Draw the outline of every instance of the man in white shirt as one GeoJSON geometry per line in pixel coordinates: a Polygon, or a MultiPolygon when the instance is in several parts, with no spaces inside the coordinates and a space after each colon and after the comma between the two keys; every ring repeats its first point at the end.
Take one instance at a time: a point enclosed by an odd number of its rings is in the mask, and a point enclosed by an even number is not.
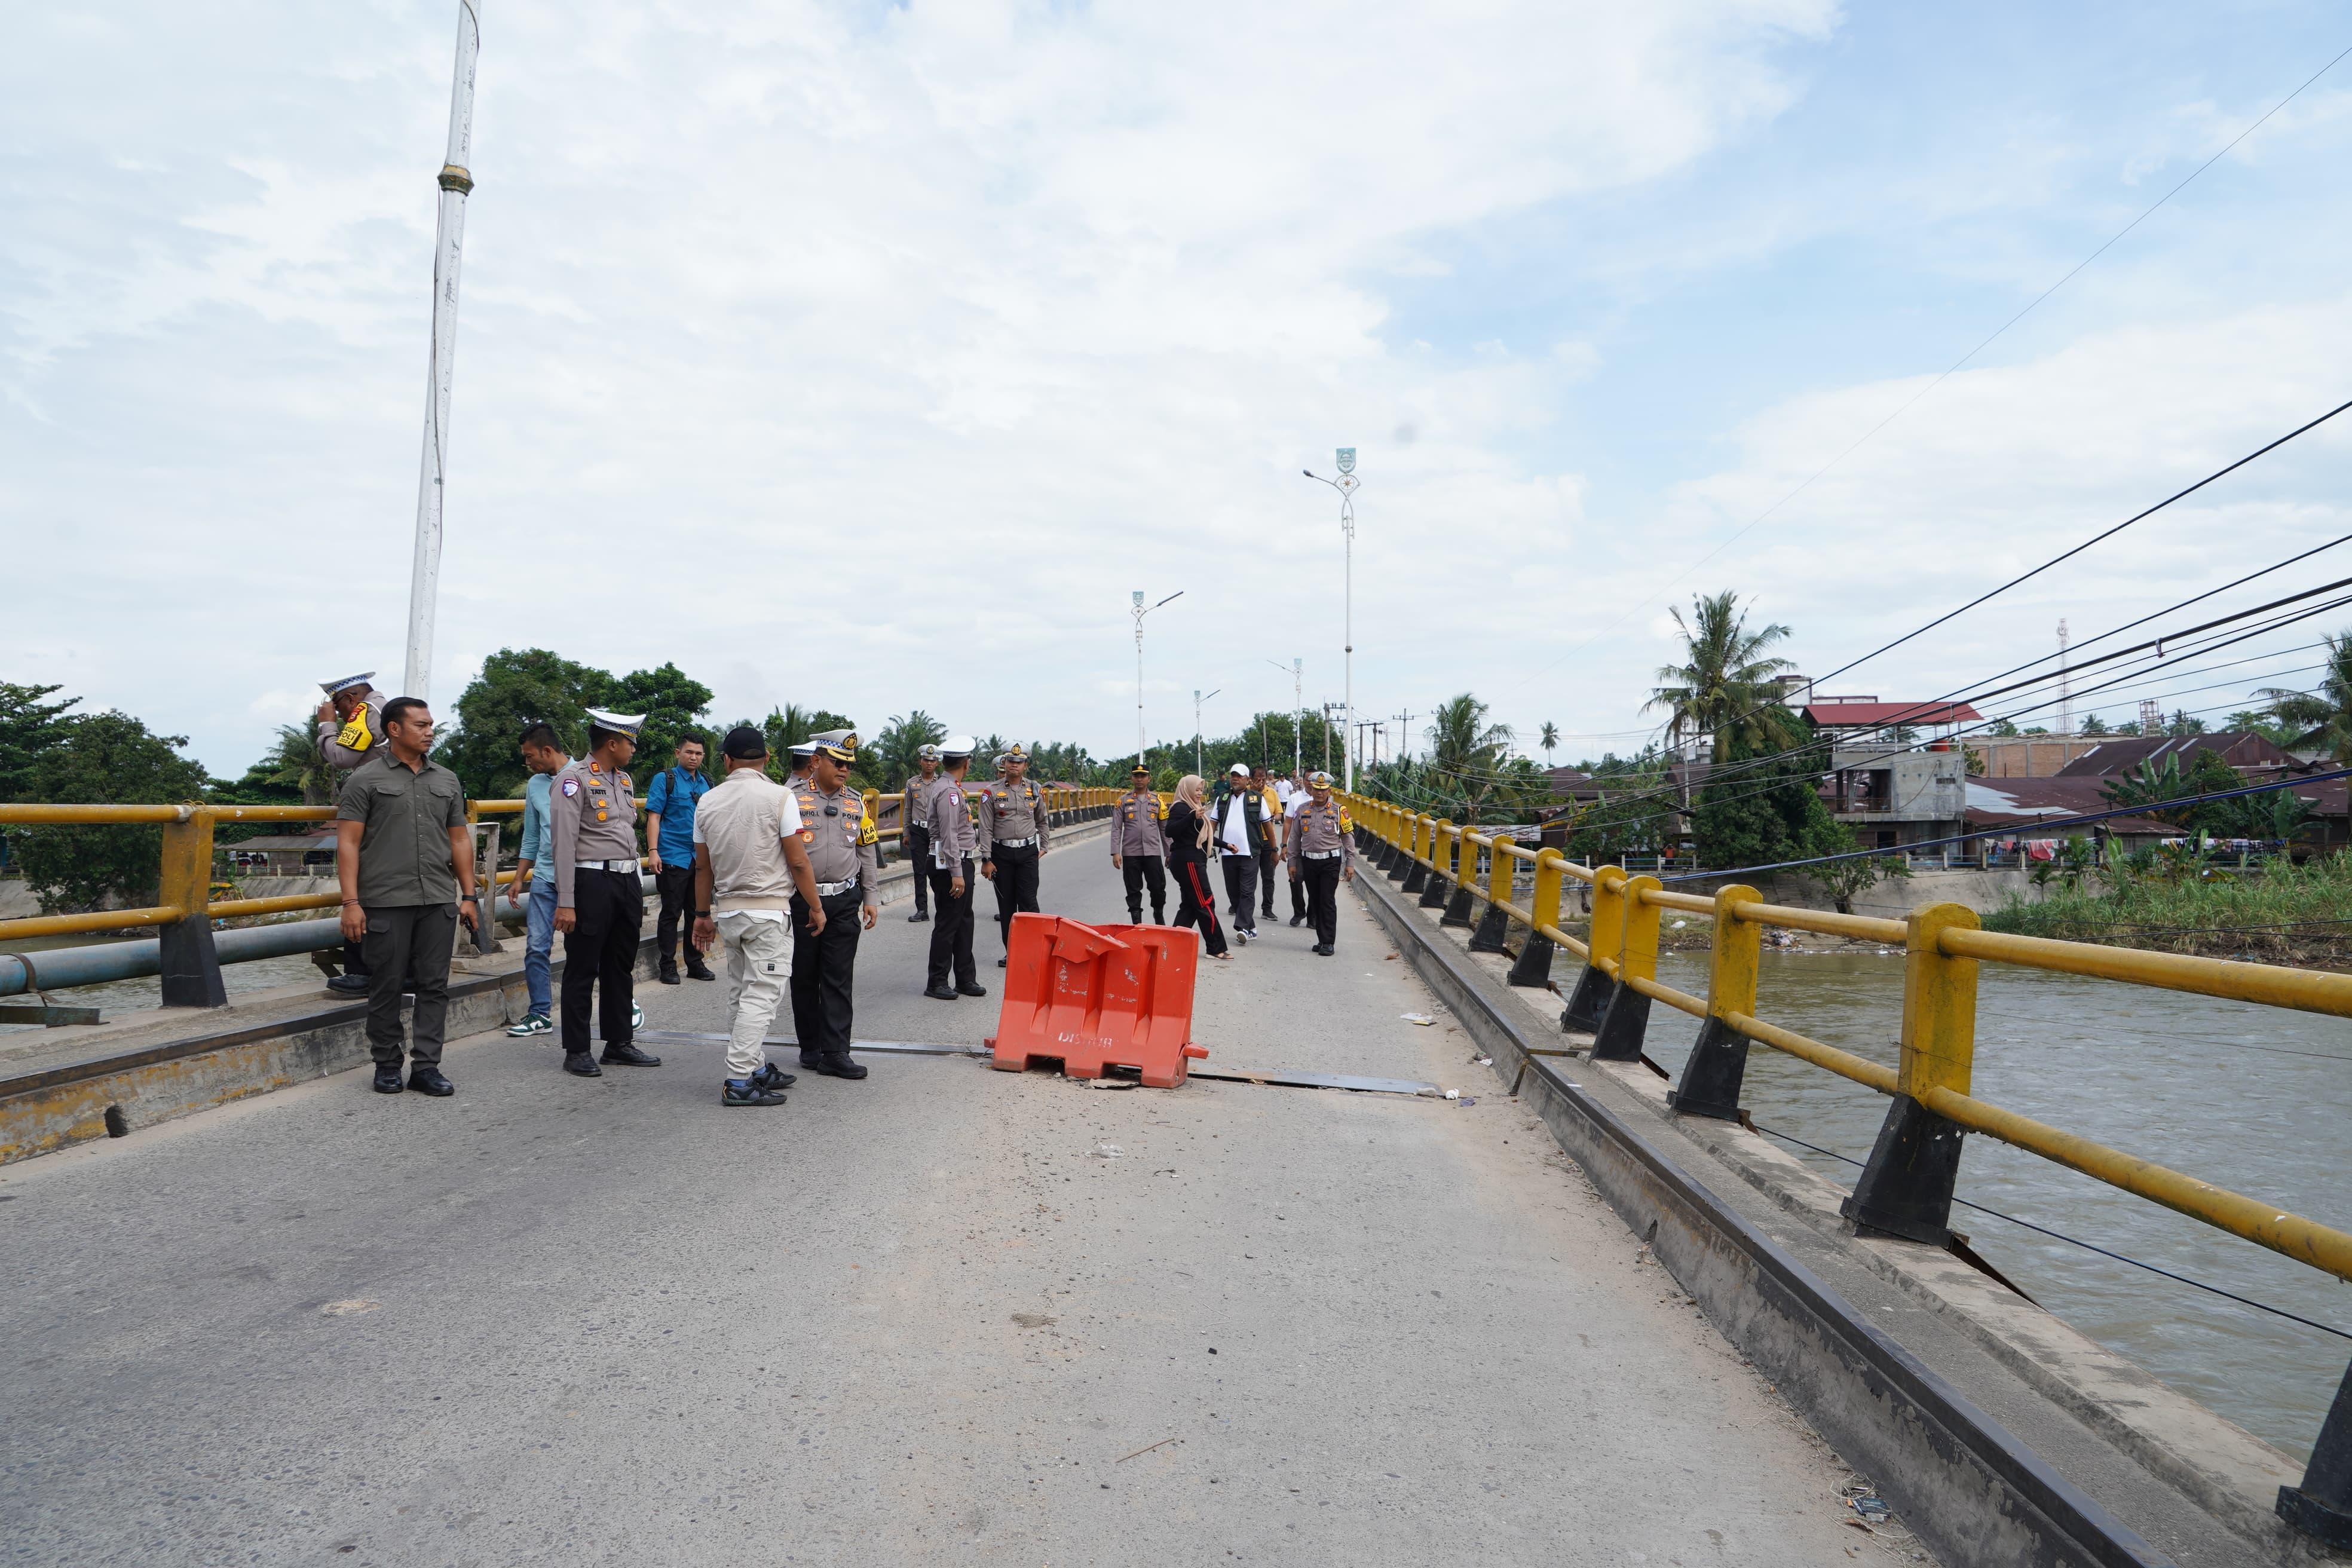
{"type": "Polygon", "coordinates": [[[802,817],[794,793],[766,775],[768,747],[761,730],[739,725],[721,742],[726,777],[699,799],[695,816],[694,942],[708,952],[714,938],[725,947],[732,1022],[721,1104],[730,1107],[772,1107],[785,1103],[784,1089],[795,1079],[766,1060],[764,1040],[792,973],[791,907],[795,889],[803,900],[813,934],[823,930],[825,918],[802,833],[802,817]]]}
{"type": "Polygon", "coordinates": [[[1285,778],[1283,839],[1289,874],[1288,880],[1293,914],[1288,924],[1295,928],[1307,922],[1309,917],[1307,891],[1303,879],[1304,859],[1297,851],[1298,820],[1301,810],[1312,798],[1311,792],[1303,785],[1293,785],[1285,778]]]}
{"type": "Polygon", "coordinates": [[[1237,945],[1256,938],[1256,887],[1260,848],[1270,843],[1261,792],[1251,784],[1248,766],[1236,762],[1230,770],[1231,789],[1215,805],[1216,833],[1226,890],[1232,901],[1232,919],[1237,945]]]}

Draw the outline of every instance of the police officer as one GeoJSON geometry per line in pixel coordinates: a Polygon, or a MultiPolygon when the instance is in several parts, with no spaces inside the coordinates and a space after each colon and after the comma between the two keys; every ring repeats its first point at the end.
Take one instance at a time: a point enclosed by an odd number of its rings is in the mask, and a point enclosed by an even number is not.
{"type": "Polygon", "coordinates": [[[904,782],[901,805],[902,851],[913,870],[915,912],[907,917],[909,924],[929,921],[929,834],[924,811],[927,797],[937,778],[940,753],[937,744],[923,744],[918,751],[919,773],[904,782]]]}
{"type": "MultiPolygon", "coordinates": [[[[372,687],[373,671],[320,683],[326,697],[316,711],[316,745],[322,761],[335,773],[333,790],[337,797],[351,772],[383,751],[382,695],[372,687]]],[[[343,949],[343,973],[327,980],[329,991],[353,995],[367,994],[369,969],[364,960],[362,942],[346,941],[343,949]]]]}
{"type": "Polygon", "coordinates": [[[786,782],[788,787],[796,789],[808,779],[813,770],[817,742],[813,739],[789,746],[791,759],[790,773],[786,782]]]}
{"type": "Polygon", "coordinates": [[[644,912],[632,781],[626,770],[646,715],[626,716],[589,709],[590,754],[567,765],[556,775],[551,797],[551,824],[557,892],[556,931],[566,935],[561,1016],[565,1070],[583,1077],[602,1076],[598,1061],[588,1050],[592,994],[597,1001],[605,1065],[656,1066],[661,1060],[631,1044],[635,1016],[633,977],[644,912]]]}
{"type": "Polygon", "coordinates": [[[1308,776],[1308,797],[1295,816],[1290,845],[1307,890],[1317,939],[1313,952],[1324,956],[1333,956],[1337,924],[1337,889],[1341,879],[1353,880],[1351,837],[1354,826],[1343,805],[1332,796],[1332,775],[1318,770],[1308,776]]]}
{"type": "Polygon", "coordinates": [[[859,795],[848,787],[848,772],[856,762],[857,736],[844,729],[814,736],[811,773],[789,785],[798,803],[801,828],[824,918],[820,923],[811,921],[805,900],[795,893],[791,994],[801,1065],[805,1070],[848,1079],[863,1079],[868,1069],[851,1059],[854,968],[861,930],[871,930],[878,916],[878,832],[859,795]]]}
{"type": "Polygon", "coordinates": [[[982,876],[993,882],[1002,937],[1009,953],[1010,929],[1014,913],[1038,911],[1039,862],[1049,847],[1048,813],[1039,786],[1025,778],[1026,752],[1016,743],[998,760],[999,778],[982,788],[978,804],[978,850],[982,876]]]}
{"type": "Polygon", "coordinates": [[[929,944],[927,996],[944,1001],[987,995],[986,988],[977,984],[973,951],[973,854],[978,837],[971,807],[962,787],[975,743],[970,736],[955,736],[941,743],[941,773],[926,796],[925,814],[931,838],[929,868],[936,920],[929,944]]]}
{"type": "Polygon", "coordinates": [[[1122,796],[1114,810],[1111,835],[1111,857],[1115,868],[1122,871],[1130,923],[1141,923],[1143,891],[1148,882],[1154,925],[1163,923],[1166,889],[1163,829],[1166,812],[1156,794],[1150,789],[1148,769],[1139,763],[1131,769],[1130,791],[1122,796]]]}

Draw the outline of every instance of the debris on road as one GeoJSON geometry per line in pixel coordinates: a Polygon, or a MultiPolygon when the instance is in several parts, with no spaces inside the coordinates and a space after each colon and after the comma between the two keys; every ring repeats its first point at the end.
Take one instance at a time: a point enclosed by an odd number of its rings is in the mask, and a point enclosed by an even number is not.
{"type": "Polygon", "coordinates": [[[1433,1026],[1436,1021],[1433,1016],[1425,1014],[1407,1012],[1399,1016],[1405,1021],[1423,1026],[1433,1026]]]}
{"type": "Polygon", "coordinates": [[[1177,1441],[1176,1437],[1172,1436],[1118,1458],[1114,1463],[1122,1463],[1131,1458],[1177,1441]]]}
{"type": "Polygon", "coordinates": [[[1016,1312],[1012,1315],[1012,1320],[1015,1324],[1024,1328],[1033,1329],[1052,1326],[1059,1321],[1056,1316],[1034,1312],[1016,1312]]]}
{"type": "Polygon", "coordinates": [[[1119,1146],[1107,1142],[1096,1144],[1088,1152],[1090,1157],[1110,1160],[1123,1157],[1124,1151],[1119,1146]]]}

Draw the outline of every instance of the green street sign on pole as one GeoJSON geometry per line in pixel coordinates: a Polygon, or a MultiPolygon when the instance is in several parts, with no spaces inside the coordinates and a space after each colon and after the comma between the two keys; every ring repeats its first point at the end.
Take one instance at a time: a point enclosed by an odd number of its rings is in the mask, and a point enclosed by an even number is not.
{"type": "Polygon", "coordinates": [[[1344,475],[1353,473],[1356,464],[1356,449],[1351,447],[1337,449],[1337,466],[1339,472],[1344,475]]]}

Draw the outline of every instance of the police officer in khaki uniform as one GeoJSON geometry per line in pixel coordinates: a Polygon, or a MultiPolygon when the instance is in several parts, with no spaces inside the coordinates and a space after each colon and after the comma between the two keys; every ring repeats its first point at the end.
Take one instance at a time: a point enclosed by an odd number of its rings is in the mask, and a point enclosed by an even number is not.
{"type": "Polygon", "coordinates": [[[1164,831],[1165,809],[1156,794],[1150,789],[1148,769],[1139,763],[1131,769],[1129,792],[1121,796],[1114,810],[1110,837],[1113,866],[1122,873],[1130,923],[1140,923],[1144,889],[1148,883],[1154,924],[1163,924],[1166,890],[1164,831]]]}
{"type": "Polygon", "coordinates": [[[937,780],[940,752],[937,744],[925,744],[918,750],[919,773],[904,782],[901,805],[902,852],[913,869],[915,911],[908,917],[908,923],[920,923],[929,921],[929,836],[925,811],[927,797],[937,780]]]}
{"type": "Polygon", "coordinates": [[[805,1070],[848,1079],[862,1079],[868,1069],[851,1059],[854,972],[860,932],[873,928],[878,916],[878,831],[859,794],[850,789],[847,773],[856,762],[857,737],[845,729],[813,736],[811,772],[789,785],[798,803],[802,834],[823,913],[822,922],[811,922],[805,899],[795,893],[791,994],[801,1065],[805,1070]]]}
{"type": "Polygon", "coordinates": [[[589,1017],[593,995],[604,1042],[604,1065],[656,1066],[661,1059],[633,1046],[633,971],[640,939],[644,909],[632,780],[626,770],[646,715],[626,716],[589,709],[590,754],[557,773],[551,794],[551,832],[557,892],[555,930],[566,938],[561,1014],[565,1070],[583,1077],[601,1077],[601,1068],[589,1051],[589,1017]]]}
{"type": "Polygon", "coordinates": [[[1025,778],[1026,752],[1016,743],[998,760],[999,778],[983,787],[979,798],[977,849],[982,876],[993,882],[1002,939],[1009,952],[1010,928],[1015,912],[1038,912],[1039,862],[1049,848],[1048,812],[1040,787],[1025,778]]]}
{"type": "Polygon", "coordinates": [[[1351,837],[1354,826],[1344,806],[1332,796],[1332,775],[1318,770],[1308,777],[1309,796],[1294,817],[1289,847],[1299,866],[1318,940],[1312,951],[1322,957],[1334,955],[1337,921],[1337,889],[1341,879],[1353,880],[1351,837]]]}
{"type": "MultiPolygon", "coordinates": [[[[322,761],[336,773],[333,791],[337,796],[352,771],[383,751],[383,696],[372,687],[373,671],[320,683],[325,698],[316,711],[316,745],[322,761]]],[[[346,941],[343,950],[343,973],[329,978],[326,988],[340,994],[364,995],[368,991],[369,968],[364,960],[362,942],[346,941]]]]}
{"type": "Polygon", "coordinates": [[[976,833],[971,804],[962,785],[975,743],[970,736],[955,736],[940,744],[942,772],[926,796],[925,814],[931,837],[930,876],[937,919],[929,943],[926,996],[945,1001],[989,994],[977,982],[972,945],[974,883],[972,878],[976,833]]]}

